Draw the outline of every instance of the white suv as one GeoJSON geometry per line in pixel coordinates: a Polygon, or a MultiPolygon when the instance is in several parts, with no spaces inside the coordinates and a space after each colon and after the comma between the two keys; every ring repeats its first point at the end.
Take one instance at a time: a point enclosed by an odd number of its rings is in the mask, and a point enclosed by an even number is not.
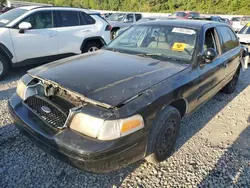
{"type": "Polygon", "coordinates": [[[95,51],[110,41],[110,34],[111,26],[95,12],[84,9],[47,6],[48,7],[29,6],[13,9],[1,15],[0,16],[0,81],[6,75],[11,67],[36,63],[45,63],[73,55],[88,52],[95,51]]]}

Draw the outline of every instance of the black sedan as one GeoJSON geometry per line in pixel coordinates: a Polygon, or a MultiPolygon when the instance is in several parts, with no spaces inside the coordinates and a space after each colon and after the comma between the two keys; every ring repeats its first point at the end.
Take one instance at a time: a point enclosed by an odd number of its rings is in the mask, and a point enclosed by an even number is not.
{"type": "Polygon", "coordinates": [[[21,130],[36,143],[46,151],[60,159],[67,162],[76,167],[92,172],[101,173],[114,170],[144,158],[149,162],[157,163],[166,159],[172,152],[181,127],[181,119],[191,113],[221,90],[227,93],[232,93],[236,86],[241,66],[240,62],[242,49],[237,38],[231,28],[225,24],[205,21],[175,21],[155,21],[135,25],[127,30],[102,50],[93,53],[85,54],[57,61],[31,70],[19,80],[16,92],[9,101],[9,108],[17,127],[21,130]]]}

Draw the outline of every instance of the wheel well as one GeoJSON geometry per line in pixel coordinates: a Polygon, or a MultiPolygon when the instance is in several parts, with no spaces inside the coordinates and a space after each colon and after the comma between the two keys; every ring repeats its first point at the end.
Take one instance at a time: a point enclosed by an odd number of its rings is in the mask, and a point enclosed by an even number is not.
{"type": "Polygon", "coordinates": [[[116,31],[120,29],[119,27],[116,27],[112,28],[111,32],[116,31]]]}
{"type": "Polygon", "coordinates": [[[188,105],[187,107],[187,101],[184,99],[179,99],[177,100],[176,100],[170,103],[169,105],[175,108],[180,112],[182,118],[184,116],[187,110],[188,105]]]}
{"type": "Polygon", "coordinates": [[[95,39],[91,39],[83,41],[83,42],[81,46],[81,50],[82,52],[87,43],[93,42],[97,43],[100,47],[101,49],[105,44],[104,40],[103,40],[99,38],[93,38],[95,39]]]}
{"type": "Polygon", "coordinates": [[[0,54],[5,57],[8,62],[10,66],[12,65],[11,60],[7,54],[0,48],[0,54]]]}

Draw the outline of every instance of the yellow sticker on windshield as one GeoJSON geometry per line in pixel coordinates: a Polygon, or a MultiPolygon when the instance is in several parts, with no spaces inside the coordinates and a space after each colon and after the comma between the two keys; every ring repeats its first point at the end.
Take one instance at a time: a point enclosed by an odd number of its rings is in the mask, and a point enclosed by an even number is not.
{"type": "Polygon", "coordinates": [[[183,43],[175,42],[172,48],[173,51],[184,51],[185,48],[187,44],[185,43],[183,43]]]}
{"type": "Polygon", "coordinates": [[[250,27],[250,22],[245,25],[249,27],[250,27]]]}

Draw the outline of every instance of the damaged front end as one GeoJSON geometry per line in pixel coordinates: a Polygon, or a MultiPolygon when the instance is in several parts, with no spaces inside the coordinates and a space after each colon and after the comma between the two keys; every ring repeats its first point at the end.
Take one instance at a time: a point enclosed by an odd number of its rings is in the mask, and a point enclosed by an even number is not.
{"type": "MultiPolygon", "coordinates": [[[[89,104],[96,106],[101,109],[105,111],[112,111],[113,107],[107,104],[92,100],[82,95],[69,90],[52,81],[43,79],[36,76],[27,74],[19,82],[17,88],[17,93],[23,100],[23,104],[26,106],[35,114],[51,127],[58,129],[63,129],[69,126],[73,116],[77,113],[80,112],[83,107],[89,104]]],[[[102,110],[100,110],[100,114],[102,110]]]]}

